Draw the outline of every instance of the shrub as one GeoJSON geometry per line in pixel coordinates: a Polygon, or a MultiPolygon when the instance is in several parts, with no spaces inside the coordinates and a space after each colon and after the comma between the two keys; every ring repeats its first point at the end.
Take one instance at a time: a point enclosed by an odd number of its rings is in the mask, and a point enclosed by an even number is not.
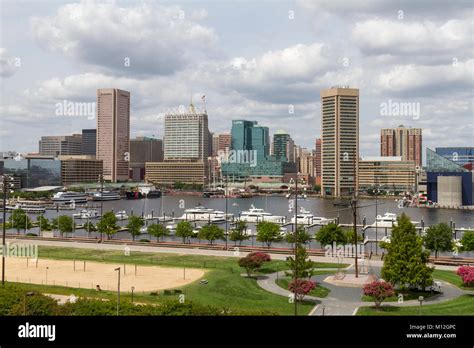
{"type": "Polygon", "coordinates": [[[395,294],[393,287],[390,283],[382,281],[375,281],[364,285],[363,291],[364,295],[368,296],[373,298],[376,308],[379,309],[381,304],[386,298],[394,296],[395,294]]]}
{"type": "Polygon", "coordinates": [[[271,261],[271,257],[269,254],[261,252],[252,252],[247,255],[247,257],[263,262],[267,262],[271,261]]]}
{"type": "Polygon", "coordinates": [[[288,290],[289,290],[295,294],[295,297],[297,301],[302,301],[306,295],[312,291],[316,286],[316,282],[310,281],[312,280],[301,279],[297,279],[291,281],[288,286],[288,290]]]}
{"type": "Polygon", "coordinates": [[[474,285],[474,267],[468,266],[462,266],[458,268],[457,273],[462,279],[464,284],[465,285],[469,286],[474,285]]]}

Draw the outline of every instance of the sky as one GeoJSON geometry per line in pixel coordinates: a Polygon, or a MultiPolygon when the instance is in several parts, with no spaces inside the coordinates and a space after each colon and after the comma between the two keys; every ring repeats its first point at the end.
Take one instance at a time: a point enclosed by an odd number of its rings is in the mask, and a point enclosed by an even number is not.
{"type": "Polygon", "coordinates": [[[131,136],[163,136],[164,115],[192,102],[198,109],[207,108],[210,132],[229,132],[232,119],[249,119],[269,127],[271,134],[280,129],[287,131],[298,145],[311,149],[320,133],[320,90],[337,85],[346,85],[360,90],[360,153],[363,157],[380,155],[380,128],[402,126],[423,128],[423,147],[452,146],[474,146],[474,109],[473,6],[470,0],[377,0],[213,1],[46,1],[0,0],[0,82],[0,151],[36,152],[41,135],[64,135],[81,132],[82,128],[96,128],[95,115],[76,108],[68,113],[59,107],[87,105],[93,111],[97,88],[120,88],[131,92],[131,136]]]}

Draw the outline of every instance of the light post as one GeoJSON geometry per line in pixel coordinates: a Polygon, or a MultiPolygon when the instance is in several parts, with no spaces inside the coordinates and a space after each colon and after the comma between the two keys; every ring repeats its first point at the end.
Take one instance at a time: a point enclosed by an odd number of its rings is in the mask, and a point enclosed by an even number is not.
{"type": "Polygon", "coordinates": [[[422,309],[422,304],[424,300],[424,297],[423,296],[419,296],[418,299],[419,303],[420,301],[420,306],[419,315],[421,315],[422,309]]]}
{"type": "Polygon", "coordinates": [[[6,175],[2,175],[3,201],[3,207],[2,236],[2,244],[4,252],[2,254],[2,286],[4,286],[5,282],[5,256],[6,234],[6,202],[8,191],[13,192],[13,191],[9,189],[14,187],[13,178],[6,175]],[[8,186],[9,188],[6,187],[8,186]]]}
{"type": "Polygon", "coordinates": [[[34,292],[26,292],[25,294],[24,292],[23,301],[23,316],[26,316],[26,297],[29,296],[33,296],[34,294],[34,292]]]}
{"type": "Polygon", "coordinates": [[[46,275],[45,284],[47,284],[48,277],[48,273],[49,267],[46,267],[46,275]]]}
{"type": "Polygon", "coordinates": [[[100,243],[102,243],[103,239],[103,201],[104,203],[103,197],[103,193],[104,181],[103,174],[101,174],[99,175],[99,179],[101,186],[101,207],[100,218],[101,216],[100,225],[100,243]]]}
{"type": "Polygon", "coordinates": [[[134,292],[135,288],[133,285],[131,288],[131,302],[133,305],[134,296],[134,292]]]}
{"type": "Polygon", "coordinates": [[[228,193],[227,195],[228,188],[228,184],[227,175],[225,178],[225,193],[224,191],[225,199],[225,248],[227,251],[228,247],[228,193]]]}
{"type": "Polygon", "coordinates": [[[121,268],[119,267],[114,270],[117,271],[118,271],[118,280],[117,297],[117,316],[119,316],[120,299],[120,272],[121,268]]]}

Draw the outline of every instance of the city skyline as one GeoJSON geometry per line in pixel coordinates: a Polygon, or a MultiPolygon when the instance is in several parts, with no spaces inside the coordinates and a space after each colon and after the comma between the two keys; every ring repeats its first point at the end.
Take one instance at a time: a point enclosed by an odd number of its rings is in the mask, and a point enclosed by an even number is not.
{"type": "Polygon", "coordinates": [[[162,138],[164,116],[170,108],[188,104],[191,97],[197,108],[204,107],[201,96],[205,95],[210,131],[216,133],[229,132],[232,119],[249,119],[271,127],[271,136],[278,128],[287,131],[298,145],[313,149],[314,139],[321,136],[319,91],[341,83],[360,90],[360,155],[379,155],[380,128],[404,126],[423,129],[423,149],[439,146],[472,146],[472,80],[469,73],[473,65],[468,2],[458,1],[456,9],[440,1],[431,1],[428,7],[403,1],[396,5],[384,1],[344,5],[340,2],[281,1],[268,4],[232,4],[185,3],[180,7],[163,4],[117,2],[105,4],[53,2],[31,3],[27,7],[10,1],[3,4],[4,25],[17,34],[4,37],[1,53],[1,73],[3,84],[0,151],[33,152],[41,135],[61,135],[78,133],[95,125],[95,114],[70,115],[66,112],[58,112],[58,105],[70,103],[94,103],[96,88],[118,88],[130,91],[134,96],[131,105],[131,137],[153,135],[162,138]],[[127,23],[123,20],[108,26],[125,9],[138,18],[137,22],[127,23]],[[86,27],[80,25],[93,13],[97,21],[88,21],[86,27]],[[153,35],[160,31],[167,40],[154,40],[153,35]],[[240,27],[240,17],[246,17],[247,28],[240,27]],[[24,140],[15,135],[21,132],[30,135],[24,140]],[[436,44],[449,38],[450,45],[436,44]],[[338,23],[338,30],[325,28],[338,23]],[[136,45],[139,40],[147,43],[146,47],[136,45]],[[172,22],[174,30],[167,29],[172,22]]]}

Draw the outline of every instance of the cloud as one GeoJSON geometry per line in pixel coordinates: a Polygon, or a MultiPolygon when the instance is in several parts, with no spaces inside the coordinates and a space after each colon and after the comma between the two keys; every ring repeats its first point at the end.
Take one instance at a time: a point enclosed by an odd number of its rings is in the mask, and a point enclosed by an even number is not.
{"type": "Polygon", "coordinates": [[[373,19],[356,23],[353,29],[351,37],[352,41],[356,44],[363,53],[369,55],[404,55],[429,57],[434,54],[447,54],[451,57],[458,57],[468,52],[472,53],[472,18],[466,19],[452,19],[440,24],[435,22],[429,21],[418,22],[398,21],[383,19],[373,19]]]}
{"type": "Polygon", "coordinates": [[[162,6],[149,3],[143,3],[127,7],[119,7],[116,2],[108,3],[97,1],[81,1],[83,2],[61,6],[52,17],[35,17],[30,20],[31,34],[36,42],[46,50],[60,53],[77,61],[98,67],[104,71],[117,74],[167,75],[181,69],[196,59],[203,58],[214,53],[214,46],[217,41],[217,36],[212,29],[195,22],[206,17],[208,12],[196,10],[187,18],[185,12],[178,6],[162,6]]]}
{"type": "Polygon", "coordinates": [[[19,64],[20,63],[19,58],[15,57],[9,55],[6,48],[0,48],[0,76],[4,78],[6,78],[10,77],[14,75],[19,64]]]}

